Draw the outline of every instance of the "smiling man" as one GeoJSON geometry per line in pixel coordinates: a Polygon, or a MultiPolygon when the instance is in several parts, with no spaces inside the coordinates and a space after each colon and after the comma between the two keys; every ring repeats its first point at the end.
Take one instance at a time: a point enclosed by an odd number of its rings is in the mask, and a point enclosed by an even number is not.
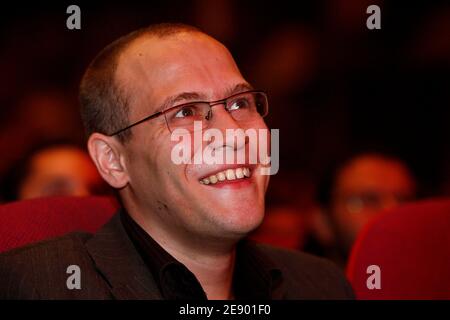
{"type": "MultiPolygon", "coordinates": [[[[264,214],[264,197],[269,177],[261,173],[262,164],[251,163],[248,156],[244,163],[174,163],[172,154],[177,143],[171,135],[182,129],[191,149],[191,156],[195,157],[202,148],[193,140],[197,129],[213,129],[224,134],[226,130],[267,130],[263,118],[269,109],[265,92],[256,90],[243,78],[230,53],[222,44],[193,27],[177,24],[158,24],[136,31],[113,42],[98,55],[88,68],[81,83],[80,96],[82,115],[88,134],[88,150],[103,179],[117,190],[122,206],[116,216],[94,235],[75,233],[4,254],[0,259],[0,296],[8,298],[122,299],[340,299],[352,297],[351,289],[336,267],[324,260],[303,254],[256,244],[246,240],[245,236],[261,224],[264,214]],[[66,268],[76,264],[81,270],[81,289],[69,290],[66,284],[66,268]]],[[[254,151],[247,138],[240,142],[200,141],[201,147],[248,155],[254,151]]]]}

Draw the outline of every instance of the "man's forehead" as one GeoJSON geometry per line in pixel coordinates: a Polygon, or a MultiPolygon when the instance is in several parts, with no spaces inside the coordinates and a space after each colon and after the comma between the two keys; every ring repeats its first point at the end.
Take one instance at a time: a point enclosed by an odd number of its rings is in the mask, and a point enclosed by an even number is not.
{"type": "Polygon", "coordinates": [[[395,160],[380,158],[382,157],[371,157],[367,156],[356,159],[340,172],[338,181],[340,185],[354,188],[363,187],[375,186],[378,188],[389,189],[398,187],[402,187],[410,185],[412,181],[406,168],[403,164],[395,160]]]}
{"type": "Polygon", "coordinates": [[[226,49],[222,44],[213,38],[203,33],[194,31],[181,31],[170,35],[162,36],[144,34],[132,41],[124,51],[124,53],[128,54],[127,59],[131,56],[153,56],[155,57],[160,56],[165,57],[169,51],[184,49],[193,46],[191,47],[216,48],[226,49]],[[164,52],[164,56],[160,54],[164,52]]]}
{"type": "MultiPolygon", "coordinates": [[[[226,81],[236,83],[244,82],[242,77],[231,55],[224,46],[209,36],[195,32],[185,32],[164,38],[149,36],[144,36],[132,43],[120,56],[116,75],[118,82],[131,90],[134,99],[159,100],[162,98],[154,96],[161,93],[164,97],[182,92],[203,91],[214,91],[213,86],[227,88],[231,85],[226,81]]],[[[153,101],[157,104],[162,101],[153,101]]]]}
{"type": "Polygon", "coordinates": [[[117,74],[131,77],[134,76],[147,78],[153,74],[164,72],[171,74],[175,69],[185,66],[194,68],[198,64],[212,62],[221,62],[230,66],[235,66],[234,61],[227,49],[220,43],[214,39],[204,34],[197,32],[183,32],[166,37],[148,36],[144,35],[132,42],[119,57],[117,70],[117,74]],[[205,57],[208,57],[205,62],[205,57]]]}

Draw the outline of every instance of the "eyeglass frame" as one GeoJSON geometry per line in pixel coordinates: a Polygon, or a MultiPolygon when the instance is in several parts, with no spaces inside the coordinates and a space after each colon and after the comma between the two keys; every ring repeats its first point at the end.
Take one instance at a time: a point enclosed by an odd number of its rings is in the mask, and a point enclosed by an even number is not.
{"type": "MultiPolygon", "coordinates": [[[[268,102],[267,92],[260,90],[249,90],[234,94],[226,98],[218,100],[212,101],[194,101],[188,102],[173,106],[164,110],[155,113],[133,123],[128,126],[108,135],[112,137],[142,123],[147,121],[158,117],[165,114],[173,109],[182,107],[198,103],[208,104],[210,109],[207,116],[207,120],[211,119],[212,109],[213,106],[221,104],[227,105],[227,101],[232,98],[243,94],[250,93],[260,93],[264,95],[267,102],[268,102]]],[[[263,118],[268,114],[268,103],[267,104],[267,109],[265,114],[260,116],[263,118]]],[[[167,122],[167,119],[165,119],[166,125],[170,132],[170,128],[167,122]]],[[[225,108],[227,112],[229,111],[225,108]]]]}

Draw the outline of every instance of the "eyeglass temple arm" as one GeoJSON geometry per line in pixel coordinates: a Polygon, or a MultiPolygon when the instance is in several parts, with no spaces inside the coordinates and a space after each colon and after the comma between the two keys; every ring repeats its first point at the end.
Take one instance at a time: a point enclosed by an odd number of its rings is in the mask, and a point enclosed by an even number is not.
{"type": "Polygon", "coordinates": [[[131,128],[135,126],[151,119],[155,118],[159,116],[164,113],[161,111],[159,112],[158,112],[142,119],[128,126],[113,133],[108,136],[114,136],[131,128]]]}

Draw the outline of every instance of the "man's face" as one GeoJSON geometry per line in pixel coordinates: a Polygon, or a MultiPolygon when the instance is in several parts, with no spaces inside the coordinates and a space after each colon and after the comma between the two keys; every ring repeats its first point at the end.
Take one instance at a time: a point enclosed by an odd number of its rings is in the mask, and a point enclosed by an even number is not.
{"type": "Polygon", "coordinates": [[[332,204],[332,215],[345,246],[350,247],[363,227],[374,217],[385,209],[391,208],[413,198],[415,194],[415,182],[407,169],[401,162],[391,159],[373,155],[365,155],[357,158],[352,161],[340,171],[337,177],[332,204]]]}
{"type": "Polygon", "coordinates": [[[19,199],[27,199],[54,196],[68,195],[73,196],[86,196],[91,194],[96,190],[103,186],[103,182],[89,156],[80,150],[74,148],[61,146],[42,150],[33,156],[30,162],[29,174],[25,178],[18,190],[19,195],[19,199]]]}
{"type": "MultiPolygon", "coordinates": [[[[175,164],[171,158],[172,149],[179,141],[171,141],[171,133],[167,128],[164,115],[132,128],[132,138],[125,144],[126,156],[126,167],[129,177],[129,184],[121,193],[126,203],[132,201],[134,206],[140,207],[147,228],[159,233],[161,228],[173,234],[196,238],[225,239],[238,239],[261,224],[264,213],[264,196],[269,177],[257,174],[256,167],[245,164],[238,166],[250,168],[251,178],[230,181],[226,180],[213,185],[200,183],[202,179],[230,168],[230,165],[184,164],[175,164]]],[[[210,101],[222,99],[232,94],[246,90],[247,83],[243,78],[226,48],[211,38],[199,33],[182,33],[165,39],[146,37],[138,39],[120,57],[116,76],[118,83],[122,84],[127,93],[130,104],[129,119],[131,123],[161,110],[159,109],[169,97],[175,97],[183,93],[190,93],[167,107],[193,101],[210,101]]],[[[213,116],[208,126],[218,129],[224,133],[226,129],[267,128],[261,116],[244,124],[238,124],[220,104],[212,108],[213,116]]],[[[192,158],[199,149],[193,148],[192,158]]]]}

